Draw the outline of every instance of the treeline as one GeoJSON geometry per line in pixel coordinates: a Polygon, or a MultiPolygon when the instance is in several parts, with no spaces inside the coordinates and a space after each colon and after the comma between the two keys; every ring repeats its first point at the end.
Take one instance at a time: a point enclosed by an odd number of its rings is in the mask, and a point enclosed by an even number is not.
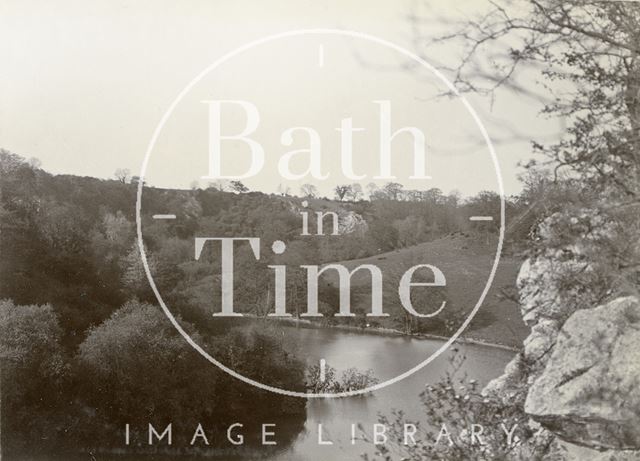
{"type": "MultiPolygon", "coordinates": [[[[276,263],[292,266],[288,274],[287,295],[290,304],[298,309],[306,298],[305,273],[296,267],[302,264],[318,264],[362,258],[455,234],[486,242],[496,238],[499,224],[500,197],[490,191],[463,201],[457,194],[444,195],[438,188],[422,192],[404,190],[401,185],[392,183],[372,193],[372,200],[349,202],[307,197],[308,207],[303,207],[301,198],[251,192],[235,184],[235,193],[215,189],[171,190],[146,187],[143,194],[143,234],[150,267],[157,285],[167,300],[187,320],[200,325],[218,306],[220,274],[219,253],[212,244],[198,262],[193,259],[194,236],[238,237],[260,237],[263,245],[261,261],[257,261],[246,245],[240,245],[235,256],[237,292],[236,303],[242,311],[262,315],[273,307],[273,288],[268,264],[276,263]],[[304,210],[309,211],[311,234],[316,226],[314,211],[334,212],[340,215],[341,225],[350,220],[354,226],[342,235],[319,238],[301,235],[301,215],[304,210]],[[276,239],[288,244],[284,255],[274,255],[269,248],[276,239]],[[165,221],[151,219],[157,213],[177,214],[177,220],[165,221]],[[471,222],[468,218],[475,215],[492,216],[493,221],[471,222]]],[[[3,281],[1,296],[22,304],[51,304],[64,320],[64,341],[73,348],[78,345],[88,328],[102,322],[130,298],[156,303],[143,268],[135,238],[134,210],[137,184],[121,172],[113,181],[62,175],[53,176],[6,151],[1,153],[2,183],[2,231],[3,261],[0,275],[3,281]]],[[[336,309],[337,291],[331,285],[322,285],[319,294],[321,304],[329,313],[336,309]]],[[[518,203],[512,200],[507,203],[507,213],[517,213],[518,203]]],[[[331,219],[326,219],[324,228],[331,232],[331,219]]],[[[399,315],[396,322],[401,325],[405,320],[399,315]]]]}

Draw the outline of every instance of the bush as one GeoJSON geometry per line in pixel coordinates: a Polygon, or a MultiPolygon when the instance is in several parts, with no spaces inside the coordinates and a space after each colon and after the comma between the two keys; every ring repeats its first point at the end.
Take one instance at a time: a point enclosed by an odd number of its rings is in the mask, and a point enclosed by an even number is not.
{"type": "Polygon", "coordinates": [[[380,381],[373,375],[373,370],[369,369],[363,372],[355,368],[350,368],[342,372],[339,379],[335,369],[329,365],[325,365],[324,381],[321,378],[321,367],[318,365],[314,365],[308,368],[306,380],[307,386],[307,391],[311,393],[338,393],[355,391],[367,388],[375,385],[380,381]]]}
{"type": "MultiPolygon", "coordinates": [[[[389,443],[385,445],[377,445],[374,457],[386,460],[398,459],[397,455],[406,460],[438,460],[483,461],[488,459],[507,460],[543,460],[549,454],[551,438],[538,437],[535,430],[529,426],[529,419],[521,405],[511,403],[507,405],[495,397],[483,394],[477,381],[464,376],[456,377],[464,361],[463,356],[452,356],[450,372],[436,384],[426,386],[425,391],[419,394],[428,425],[424,425],[419,422],[407,420],[402,411],[394,411],[390,417],[384,415],[379,418],[379,422],[385,425],[389,443]],[[416,425],[415,444],[404,444],[406,425],[416,425]],[[473,424],[483,427],[480,436],[482,443],[471,443],[471,432],[473,424]],[[510,441],[503,427],[509,432],[515,427],[510,441]],[[444,435],[444,426],[448,435],[444,435]]],[[[365,440],[372,441],[365,434],[365,440]]]]}
{"type": "Polygon", "coordinates": [[[64,351],[60,345],[61,331],[55,313],[50,305],[37,305],[17,306],[10,300],[1,300],[0,305],[0,352],[2,419],[3,448],[10,450],[27,446],[32,450],[45,450],[64,429],[68,422],[69,410],[64,407],[68,399],[61,399],[62,390],[68,379],[68,367],[65,361],[64,351]]]}
{"type": "MultiPolygon", "coordinates": [[[[92,330],[80,347],[78,359],[83,385],[83,396],[98,419],[92,423],[86,438],[99,446],[120,443],[124,424],[144,426],[149,422],[160,428],[173,421],[178,421],[185,432],[174,431],[177,438],[190,436],[198,423],[217,428],[237,421],[238,415],[251,415],[250,420],[258,420],[267,416],[287,414],[295,419],[304,415],[304,402],[265,392],[239,382],[202,358],[176,331],[158,307],[137,302],[129,302],[102,324],[92,330]],[[105,426],[105,440],[96,440],[96,424],[105,426]]],[[[181,322],[193,339],[226,365],[245,375],[250,375],[258,379],[265,376],[283,386],[293,386],[291,382],[282,383],[284,375],[291,381],[302,377],[302,371],[296,372],[297,364],[276,354],[283,354],[279,345],[266,334],[243,334],[233,329],[226,337],[209,342],[194,330],[192,325],[181,322]]]]}

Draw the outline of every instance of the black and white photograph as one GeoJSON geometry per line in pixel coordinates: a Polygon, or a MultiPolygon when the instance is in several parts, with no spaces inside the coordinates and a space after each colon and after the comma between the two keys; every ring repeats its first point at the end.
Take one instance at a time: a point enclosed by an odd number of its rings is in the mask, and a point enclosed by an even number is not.
{"type": "Polygon", "coordinates": [[[640,2],[628,0],[188,0],[0,0],[0,461],[350,461],[640,461],[640,2]]]}

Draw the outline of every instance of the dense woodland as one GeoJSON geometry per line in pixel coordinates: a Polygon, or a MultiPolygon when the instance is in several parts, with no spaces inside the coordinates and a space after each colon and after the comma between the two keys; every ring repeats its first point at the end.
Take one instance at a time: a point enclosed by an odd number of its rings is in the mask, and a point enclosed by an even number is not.
{"type": "MultiPolygon", "coordinates": [[[[2,227],[1,231],[0,344],[3,402],[3,448],[23,449],[31,440],[43,440],[29,449],[65,448],[65,442],[82,440],[88,447],[117,445],[124,422],[153,421],[160,425],[170,419],[222,425],[239,415],[280,414],[303,424],[304,401],[256,391],[207,364],[175,331],[156,304],[145,275],[136,242],[134,209],[137,182],[124,177],[109,180],[63,175],[54,176],[13,153],[0,152],[2,227]]],[[[287,264],[287,300],[298,315],[307,294],[301,264],[316,264],[360,258],[456,234],[482,243],[496,238],[500,197],[488,192],[463,201],[456,193],[445,195],[435,188],[425,192],[403,190],[400,185],[392,184],[373,192],[368,200],[338,196],[333,199],[252,192],[245,189],[229,191],[216,189],[168,190],[145,186],[143,196],[143,232],[148,261],[158,287],[185,329],[219,360],[246,375],[286,389],[309,390],[308,371],[266,328],[232,328],[222,322],[210,323],[212,310],[219,309],[216,299],[220,276],[219,252],[212,246],[198,262],[193,259],[193,236],[261,237],[263,258],[257,262],[248,247],[238,247],[235,256],[236,310],[263,318],[273,307],[272,280],[266,265],[287,264]],[[357,217],[356,225],[341,235],[323,239],[300,235],[300,212],[303,200],[309,201],[308,210],[335,211],[342,217],[357,217]],[[286,241],[288,251],[279,256],[267,251],[274,240],[286,241]],[[179,218],[171,222],[152,220],[153,213],[175,213],[179,218]],[[478,214],[495,216],[493,222],[471,223],[467,217],[478,214]]],[[[508,212],[520,215],[518,227],[509,231],[511,244],[526,234],[537,213],[531,213],[530,196],[508,200],[508,212]]],[[[329,324],[338,308],[338,289],[329,283],[320,285],[320,310],[329,324]]],[[[412,325],[413,331],[445,333],[449,327],[446,321],[412,325]]],[[[394,305],[387,326],[400,328],[404,322],[401,306],[394,305]]],[[[439,303],[447,296],[444,290],[422,299],[425,303],[439,303]]],[[[349,321],[364,326],[364,312],[349,321]]]]}

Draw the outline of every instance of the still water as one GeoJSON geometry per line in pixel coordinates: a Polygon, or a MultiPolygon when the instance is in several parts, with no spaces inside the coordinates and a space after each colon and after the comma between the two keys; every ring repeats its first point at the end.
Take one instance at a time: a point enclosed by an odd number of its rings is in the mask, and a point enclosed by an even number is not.
{"type": "MultiPolygon", "coordinates": [[[[368,396],[333,399],[313,399],[307,402],[307,418],[304,431],[300,433],[291,446],[266,458],[272,461],[306,460],[315,461],[360,459],[360,454],[372,452],[371,445],[361,441],[351,444],[351,424],[362,424],[370,435],[380,413],[391,416],[392,409],[403,410],[410,420],[426,421],[420,404],[419,395],[427,383],[435,383],[451,369],[450,360],[454,352],[448,349],[423,369],[397,383],[376,391],[368,396]],[[334,445],[318,445],[318,424],[322,424],[323,440],[331,440],[334,445]]],[[[326,363],[339,370],[355,367],[362,370],[372,368],[380,380],[386,380],[412,368],[442,346],[442,341],[393,336],[383,336],[338,330],[287,327],[286,335],[297,339],[308,365],[316,364],[324,357],[326,363]],[[316,355],[312,351],[322,351],[323,357],[316,355]]],[[[482,385],[501,374],[505,365],[515,355],[512,351],[480,345],[458,345],[459,353],[467,357],[460,372],[479,381],[482,385]]]]}

